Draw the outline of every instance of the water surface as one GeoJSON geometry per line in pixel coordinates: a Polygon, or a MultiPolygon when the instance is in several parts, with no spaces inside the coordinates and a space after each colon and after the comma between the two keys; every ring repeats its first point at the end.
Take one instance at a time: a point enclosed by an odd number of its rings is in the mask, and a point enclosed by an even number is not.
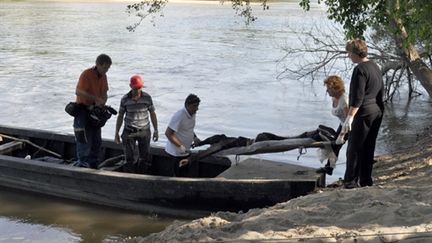
{"type": "MultiPolygon", "coordinates": [[[[313,85],[289,78],[279,81],[276,77],[279,72],[277,62],[283,55],[280,48],[285,45],[296,46],[301,45],[291,31],[311,28],[314,24],[327,22],[324,11],[318,8],[308,13],[301,12],[296,1],[273,3],[268,11],[258,13],[259,20],[248,27],[235,15],[230,6],[209,2],[170,3],[164,12],[165,17],[157,19],[156,26],[146,22],[136,32],[130,33],[124,28],[135,21],[124,13],[126,3],[110,2],[70,2],[0,1],[0,124],[68,133],[72,133],[72,118],[64,112],[64,106],[74,99],[74,89],[80,73],[92,65],[98,53],[107,53],[113,58],[113,64],[108,74],[110,91],[108,104],[117,108],[121,97],[128,91],[128,78],[135,73],[141,74],[145,81],[145,91],[152,95],[159,121],[160,140],[156,145],[163,146],[166,140],[162,134],[172,114],[183,105],[184,98],[190,93],[196,93],[202,100],[197,117],[196,134],[202,138],[221,133],[231,136],[253,137],[260,132],[270,132],[281,135],[296,135],[305,131],[316,129],[319,124],[337,128],[338,121],[330,113],[331,101],[320,82],[313,85]]],[[[139,214],[51,198],[32,195],[0,189],[0,240],[8,242],[94,242],[126,239],[131,236],[141,236],[160,231],[174,219],[139,214]]],[[[387,109],[377,147],[377,155],[411,145],[418,137],[413,131],[428,127],[431,116],[431,104],[428,98],[422,96],[407,104],[403,97],[387,109]]],[[[259,155],[264,158],[314,167],[320,167],[315,149],[311,149],[297,161],[298,150],[275,154],[259,155]]],[[[343,149],[335,174],[327,179],[332,182],[343,176],[345,158],[343,149]]],[[[113,139],[115,119],[111,119],[103,129],[103,138],[113,139]]],[[[349,83],[349,76],[345,75],[344,79],[349,83]]],[[[289,60],[294,64],[301,60],[289,60]]],[[[316,77],[319,81],[325,77],[316,77]]]]}

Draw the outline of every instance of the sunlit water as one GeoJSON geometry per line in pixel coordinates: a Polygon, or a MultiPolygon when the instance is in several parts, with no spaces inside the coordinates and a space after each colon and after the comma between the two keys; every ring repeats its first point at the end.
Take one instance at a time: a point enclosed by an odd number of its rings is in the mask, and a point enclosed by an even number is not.
{"type": "MultiPolygon", "coordinates": [[[[221,133],[231,136],[253,137],[257,134],[264,131],[282,135],[295,135],[313,129],[322,124],[336,128],[338,123],[330,113],[331,98],[327,96],[321,82],[324,77],[316,77],[319,81],[313,85],[292,79],[277,80],[278,69],[277,61],[284,55],[280,48],[285,45],[296,46],[300,45],[292,31],[311,27],[318,22],[322,24],[327,21],[321,8],[305,14],[298,8],[297,1],[272,4],[268,11],[257,13],[259,20],[248,27],[235,15],[229,5],[220,5],[216,2],[170,3],[164,12],[165,17],[156,19],[156,27],[146,21],[135,33],[126,32],[125,27],[135,21],[124,13],[126,4],[117,2],[93,3],[14,1],[0,1],[0,124],[42,129],[72,134],[72,118],[64,112],[64,105],[74,99],[74,89],[80,73],[86,68],[92,66],[97,55],[105,52],[113,58],[113,64],[108,74],[110,91],[108,104],[117,108],[122,95],[128,91],[128,79],[132,74],[139,73],[145,78],[145,90],[152,95],[158,117],[161,136],[158,145],[163,146],[166,140],[163,134],[171,115],[182,106],[185,97],[190,93],[196,93],[202,100],[197,117],[196,133],[202,138],[221,133]]],[[[86,241],[91,242],[125,239],[130,236],[142,236],[159,231],[173,220],[131,213],[43,197],[23,195],[0,189],[0,240],[15,242],[69,242],[86,241]]],[[[424,95],[408,104],[403,97],[393,107],[388,107],[377,146],[377,155],[410,145],[418,136],[411,131],[428,127],[431,116],[431,103],[424,95]]],[[[278,154],[260,155],[265,158],[314,167],[320,166],[315,148],[310,150],[297,161],[298,150],[278,154]]],[[[343,176],[345,159],[343,149],[335,174],[328,178],[329,183],[343,176]]],[[[111,119],[103,129],[103,138],[113,139],[115,119],[111,119]]],[[[294,64],[300,60],[288,60],[294,64]]],[[[343,78],[348,82],[349,76],[343,78]]]]}

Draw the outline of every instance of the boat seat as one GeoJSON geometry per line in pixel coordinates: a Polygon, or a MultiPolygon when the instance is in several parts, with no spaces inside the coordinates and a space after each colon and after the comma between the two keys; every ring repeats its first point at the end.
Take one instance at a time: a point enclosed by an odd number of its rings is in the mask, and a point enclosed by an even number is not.
{"type": "Polygon", "coordinates": [[[23,147],[23,142],[17,141],[13,141],[0,145],[0,154],[7,154],[19,149],[22,149],[23,147]]]}

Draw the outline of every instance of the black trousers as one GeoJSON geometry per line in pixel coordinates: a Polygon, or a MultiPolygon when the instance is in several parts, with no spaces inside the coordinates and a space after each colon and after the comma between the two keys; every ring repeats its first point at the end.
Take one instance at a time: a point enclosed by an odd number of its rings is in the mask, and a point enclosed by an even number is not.
{"type": "Polygon", "coordinates": [[[132,131],[124,128],[122,135],[121,134],[122,140],[123,148],[126,160],[126,163],[124,167],[124,172],[135,173],[150,173],[151,165],[151,160],[149,150],[151,133],[149,128],[139,131],[132,131]]]}
{"type": "Polygon", "coordinates": [[[352,125],[352,129],[348,136],[347,158],[346,169],[344,177],[344,183],[359,183],[360,186],[372,186],[373,182],[372,177],[372,173],[376,140],[382,120],[383,114],[379,112],[374,113],[362,116],[355,116],[352,125]]]}
{"type": "Polygon", "coordinates": [[[199,175],[199,161],[193,159],[193,156],[188,156],[190,155],[184,156],[178,156],[180,157],[173,156],[167,153],[166,152],[167,158],[169,158],[170,159],[172,167],[172,171],[170,174],[175,177],[198,177],[199,175]],[[189,159],[189,163],[185,166],[179,167],[179,164],[182,159],[189,159]]]}

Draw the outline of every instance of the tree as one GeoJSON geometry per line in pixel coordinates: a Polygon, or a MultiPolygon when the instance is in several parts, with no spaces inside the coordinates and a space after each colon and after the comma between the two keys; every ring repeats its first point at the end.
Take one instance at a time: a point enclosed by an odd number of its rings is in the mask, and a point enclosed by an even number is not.
{"type": "MultiPolygon", "coordinates": [[[[323,76],[327,76],[337,73],[347,77],[351,74],[353,66],[352,62],[347,58],[345,49],[346,41],[342,38],[335,38],[338,36],[343,36],[340,26],[323,24],[315,24],[312,29],[297,31],[291,29],[291,33],[295,34],[301,44],[300,47],[287,46],[281,49],[286,54],[278,61],[279,71],[278,79],[284,79],[288,77],[304,81],[315,82],[316,78],[321,80],[323,76]],[[296,65],[291,60],[297,60],[296,65]]],[[[390,101],[400,93],[400,87],[407,85],[409,98],[421,94],[416,89],[416,83],[413,79],[408,67],[399,54],[395,52],[394,41],[383,31],[376,30],[368,33],[365,37],[369,47],[369,58],[380,64],[384,78],[385,90],[385,99],[390,101]]]]}
{"type": "MultiPolygon", "coordinates": [[[[359,38],[365,38],[365,33],[370,29],[384,31],[392,40],[394,51],[400,58],[396,64],[397,70],[403,70],[408,79],[412,78],[411,72],[417,78],[428,93],[432,98],[432,20],[432,1],[426,0],[318,0],[318,4],[324,3],[327,7],[328,18],[342,25],[346,39],[359,38]]],[[[162,9],[169,0],[147,0],[137,4],[128,6],[129,10],[134,10],[137,16],[141,17],[141,21],[148,15],[142,14],[143,11],[152,14],[162,9]]],[[[245,18],[246,24],[256,20],[256,18],[252,13],[251,3],[250,0],[232,0],[232,6],[237,14],[245,18]]],[[[304,10],[308,11],[310,7],[310,0],[299,0],[299,4],[304,10]]],[[[270,8],[266,0],[256,0],[262,4],[264,10],[270,8]]],[[[139,24],[134,26],[129,30],[134,30],[139,24]]],[[[385,63],[385,68],[387,68],[388,63],[385,63]]],[[[394,64],[393,59],[390,63],[394,64]]],[[[224,0],[220,1],[224,4],[224,0]]]]}
{"type": "MultiPolygon", "coordinates": [[[[432,14],[432,2],[425,0],[328,0],[322,1],[318,0],[318,3],[324,2],[328,8],[328,18],[343,25],[347,39],[356,38],[363,38],[367,28],[380,29],[391,35],[394,41],[397,52],[402,58],[402,67],[406,65],[419,81],[432,98],[432,69],[426,64],[425,59],[431,60],[432,48],[432,14]]],[[[305,10],[309,10],[310,0],[303,0],[299,3],[305,10]]]]}

